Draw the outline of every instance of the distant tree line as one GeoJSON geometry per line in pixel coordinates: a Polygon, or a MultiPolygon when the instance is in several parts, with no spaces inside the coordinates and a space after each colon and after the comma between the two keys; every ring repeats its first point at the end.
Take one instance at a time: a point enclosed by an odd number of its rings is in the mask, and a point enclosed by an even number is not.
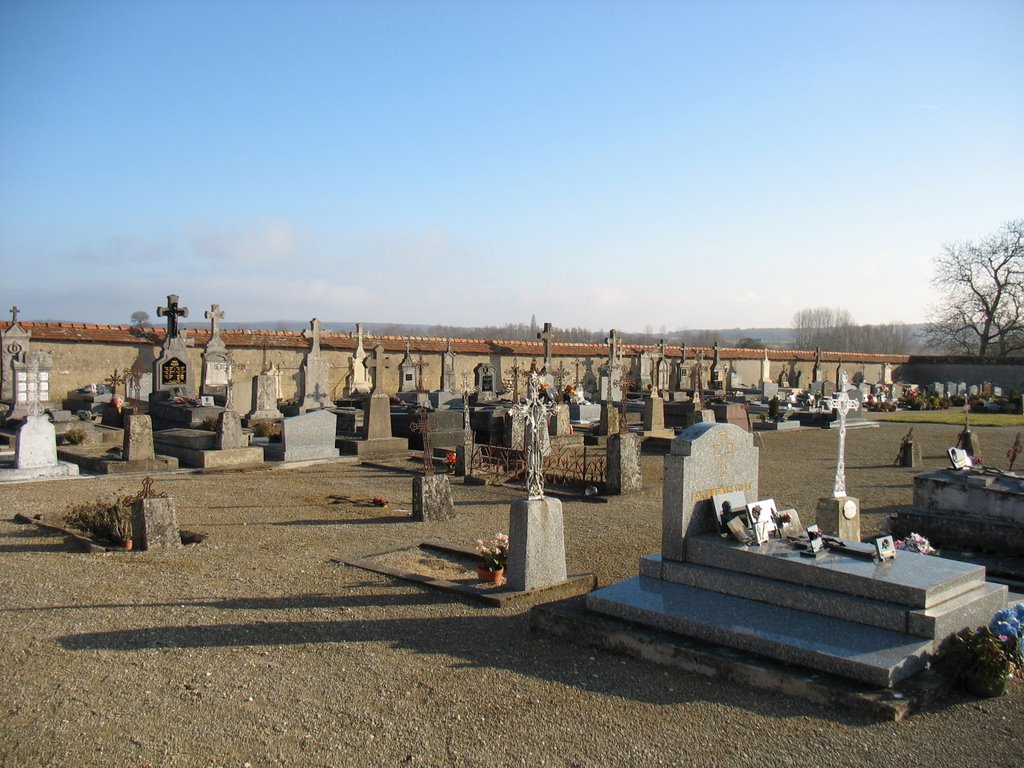
{"type": "Polygon", "coordinates": [[[902,323],[872,324],[858,325],[848,311],[840,308],[819,307],[802,309],[795,313],[793,319],[793,349],[812,350],[819,347],[824,350],[890,354],[909,354],[920,347],[913,327],[902,323]]]}

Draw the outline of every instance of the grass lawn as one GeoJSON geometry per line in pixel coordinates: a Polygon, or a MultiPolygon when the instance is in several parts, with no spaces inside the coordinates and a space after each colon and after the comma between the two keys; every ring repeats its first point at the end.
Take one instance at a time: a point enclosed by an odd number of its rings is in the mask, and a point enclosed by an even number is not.
{"type": "MultiPolygon", "coordinates": [[[[919,411],[901,411],[890,413],[871,413],[869,417],[880,421],[945,424],[962,426],[964,422],[964,413],[960,408],[954,409],[919,411]]],[[[1024,415],[976,413],[970,413],[969,418],[970,427],[989,426],[1019,427],[1024,426],[1024,415]]]]}

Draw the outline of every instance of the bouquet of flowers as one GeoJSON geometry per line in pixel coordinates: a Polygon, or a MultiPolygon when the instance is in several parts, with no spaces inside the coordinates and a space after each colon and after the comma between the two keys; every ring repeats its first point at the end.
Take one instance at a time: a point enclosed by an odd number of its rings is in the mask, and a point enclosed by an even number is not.
{"type": "Polygon", "coordinates": [[[927,555],[936,553],[936,551],[930,544],[928,539],[916,533],[911,533],[907,538],[894,541],[895,549],[900,550],[914,552],[927,555]]]}

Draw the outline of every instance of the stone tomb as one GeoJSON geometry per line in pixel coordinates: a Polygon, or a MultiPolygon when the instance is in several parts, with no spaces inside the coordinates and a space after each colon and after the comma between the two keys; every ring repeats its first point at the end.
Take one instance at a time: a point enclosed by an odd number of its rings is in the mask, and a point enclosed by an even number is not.
{"type": "Polygon", "coordinates": [[[758,547],[720,536],[712,501],[714,495],[741,491],[749,502],[758,498],[758,453],[751,435],[730,424],[696,424],[679,435],[665,459],[662,553],[642,558],[639,576],[591,593],[586,600],[589,610],[745,652],[845,677],[879,687],[888,687],[920,670],[946,637],[965,627],[983,625],[1006,600],[1006,586],[985,583],[985,568],[907,552],[898,552],[894,559],[883,562],[846,556],[831,550],[817,558],[805,557],[789,541],[773,539],[758,547]]]}
{"type": "Polygon", "coordinates": [[[77,465],[57,460],[55,428],[47,416],[32,411],[38,411],[39,402],[30,405],[30,412],[18,430],[16,440],[16,448],[13,462],[0,462],[0,482],[14,482],[37,479],[61,478],[78,475],[80,470],[77,465]]]}
{"type": "Polygon", "coordinates": [[[249,447],[247,435],[242,434],[239,415],[232,411],[222,411],[218,416],[217,431],[182,428],[163,430],[154,434],[153,442],[155,451],[160,454],[175,457],[184,466],[203,468],[229,468],[263,463],[264,454],[260,447],[249,447]]]}
{"type": "Polygon", "coordinates": [[[914,478],[913,506],[911,510],[898,512],[896,527],[900,533],[916,532],[926,537],[935,545],[964,548],[979,547],[998,555],[1024,556],[1024,474],[987,475],[969,470],[942,469],[918,474],[914,478]]]}
{"type": "Polygon", "coordinates": [[[63,446],[58,451],[59,456],[63,459],[74,463],[83,469],[100,474],[114,474],[138,472],[154,473],[178,469],[178,459],[172,456],[162,456],[155,453],[151,418],[147,415],[136,415],[129,412],[124,418],[124,424],[120,457],[102,449],[89,446],[63,446]]]}
{"type": "Polygon", "coordinates": [[[374,370],[374,390],[364,403],[363,412],[362,439],[346,437],[337,438],[337,445],[341,452],[348,455],[356,455],[362,458],[373,458],[400,454],[408,451],[408,440],[392,436],[390,398],[382,386],[384,359],[384,349],[379,344],[374,350],[373,357],[366,362],[367,367],[374,370]]]}

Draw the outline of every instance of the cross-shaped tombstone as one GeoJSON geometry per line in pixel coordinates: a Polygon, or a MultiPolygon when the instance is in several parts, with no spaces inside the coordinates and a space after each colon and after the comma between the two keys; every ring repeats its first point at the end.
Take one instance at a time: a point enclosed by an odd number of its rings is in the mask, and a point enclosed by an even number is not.
{"type": "Polygon", "coordinates": [[[546,369],[551,366],[551,346],[556,336],[552,329],[552,325],[549,321],[544,323],[543,331],[537,334],[537,338],[543,340],[544,344],[544,365],[546,369]]]}
{"type": "Polygon", "coordinates": [[[833,492],[833,496],[837,498],[846,496],[845,471],[845,453],[846,419],[847,413],[860,407],[859,401],[849,398],[846,392],[848,378],[845,369],[839,375],[840,382],[839,391],[832,397],[824,400],[826,407],[837,410],[839,423],[837,464],[833,492]]]}
{"type": "Polygon", "coordinates": [[[502,382],[507,386],[510,382],[512,386],[513,402],[519,402],[518,390],[520,374],[526,373],[526,370],[519,365],[518,357],[513,357],[513,365],[508,369],[511,374],[511,379],[505,378],[502,382]]]}
{"type": "Polygon", "coordinates": [[[16,305],[9,310],[12,316],[11,324],[13,325],[17,323],[18,315],[20,311],[16,305]]]}
{"type": "Polygon", "coordinates": [[[373,377],[374,383],[372,394],[378,394],[383,392],[383,372],[386,367],[384,360],[384,347],[379,344],[373,348],[372,358],[368,356],[364,364],[373,377]]]}
{"type": "MultiPolygon", "coordinates": [[[[111,375],[104,381],[111,386],[112,395],[117,396],[117,386],[126,382],[126,377],[121,374],[120,375],[116,368],[111,375]]],[[[127,374],[127,370],[123,373],[127,374]]]]}
{"type": "Polygon", "coordinates": [[[558,396],[561,397],[566,377],[570,371],[564,365],[563,361],[560,361],[559,366],[553,370],[558,396]]]}
{"type": "Polygon", "coordinates": [[[611,329],[609,336],[605,341],[609,346],[609,359],[608,363],[609,367],[613,367],[617,366],[619,351],[620,335],[616,329],[611,329]]]}
{"type": "Polygon", "coordinates": [[[179,307],[178,303],[179,299],[178,295],[171,294],[167,296],[167,307],[157,307],[157,314],[161,317],[167,317],[167,340],[178,338],[178,317],[187,318],[189,311],[187,307],[179,307]]]}
{"type": "Polygon", "coordinates": [[[220,321],[225,317],[225,313],[220,308],[219,304],[212,304],[210,310],[204,313],[205,318],[211,320],[211,338],[215,338],[219,337],[220,331],[220,321]]]}
{"type": "Polygon", "coordinates": [[[30,416],[41,416],[44,412],[40,397],[40,384],[39,365],[37,360],[33,359],[26,373],[26,378],[27,414],[30,416]]]}
{"type": "Polygon", "coordinates": [[[303,338],[312,339],[311,354],[320,354],[321,330],[321,324],[318,318],[313,318],[310,322],[310,329],[302,331],[303,338]]]}

